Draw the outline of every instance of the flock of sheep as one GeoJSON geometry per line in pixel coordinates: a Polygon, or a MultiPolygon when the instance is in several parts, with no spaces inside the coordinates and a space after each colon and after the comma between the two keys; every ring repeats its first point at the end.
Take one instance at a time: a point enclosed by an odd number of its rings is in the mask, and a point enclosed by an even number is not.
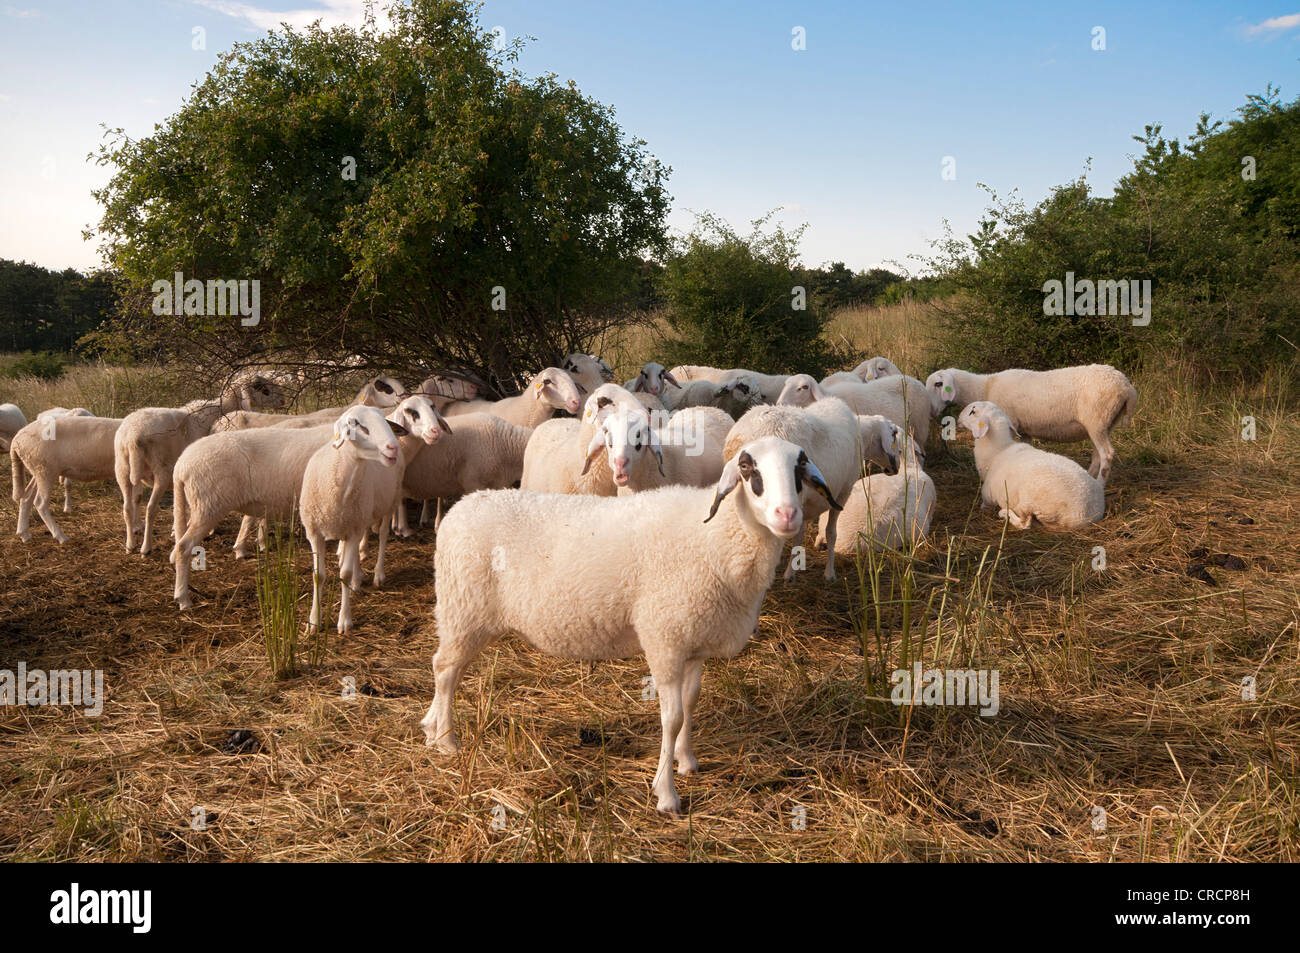
{"type": "Polygon", "coordinates": [[[271,412],[286,405],[285,383],[272,372],[243,372],[214,397],[175,408],[142,408],[120,419],[98,418],[81,409],[47,409],[29,423],[14,404],[0,404],[0,444],[9,448],[18,534],[28,542],[33,509],[58,543],[67,541],[50,508],[57,484],[76,482],[116,480],[122,493],[126,549],[151,552],[161,497],[173,490],[174,600],[190,610],[191,553],[227,515],[242,514],[235,558],[247,557],[254,525],[298,515],[313,552],[312,626],[318,626],[327,541],[336,541],[342,592],[337,631],[352,628],[352,594],[363,586],[370,533],[377,534],[373,585],[382,586],[388,536],[410,536],[406,500],[422,501],[421,524],[437,505],[435,563],[437,635],[434,700],[422,723],[428,743],[448,752],[459,748],[452,715],[455,689],[465,668],[493,640],[511,633],[556,656],[590,660],[645,655],[661,703],[662,743],[654,787],[660,811],[680,810],[672,774],[697,771],[690,728],[705,659],[738,654],[755,631],[759,611],[786,542],[798,542],[814,518],[828,555],[825,578],[835,579],[835,559],[871,545],[905,547],[927,536],[935,506],[935,486],[923,468],[931,424],[950,403],[962,408],[958,420],[973,436],[983,502],[1016,527],[1078,528],[1105,515],[1104,488],[1114,457],[1109,431],[1130,421],[1138,395],[1123,373],[1104,365],[980,375],[954,369],[936,371],[923,384],[881,356],[826,378],[650,363],[621,387],[598,355],[574,354],[535,375],[521,394],[493,402],[464,380],[433,376],[412,393],[390,376],[371,379],[351,405],[299,416],[271,412]],[[1022,437],[1061,441],[1092,440],[1095,450],[1090,469],[1021,441],[1022,437]],[[462,498],[443,515],[441,501],[462,498]]]}

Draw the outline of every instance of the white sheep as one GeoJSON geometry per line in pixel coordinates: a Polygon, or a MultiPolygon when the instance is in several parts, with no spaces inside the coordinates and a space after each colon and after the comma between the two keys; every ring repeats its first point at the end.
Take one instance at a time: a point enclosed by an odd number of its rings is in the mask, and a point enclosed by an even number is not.
{"type": "Polygon", "coordinates": [[[8,452],[10,443],[14,435],[29,423],[19,407],[12,403],[2,403],[0,407],[0,451],[8,452]]]}
{"type": "Polygon", "coordinates": [[[12,496],[18,507],[17,533],[25,542],[30,540],[30,518],[33,507],[55,540],[61,544],[68,540],[48,509],[54,488],[59,480],[86,482],[112,480],[115,474],[114,437],[124,421],[119,418],[103,418],[71,415],[39,418],[19,430],[11,444],[12,496]]]}
{"type": "Polygon", "coordinates": [[[669,409],[675,411],[700,406],[709,406],[718,408],[729,414],[734,419],[738,419],[751,408],[764,402],[762,393],[756,381],[751,378],[739,377],[720,384],[704,379],[690,381],[683,386],[680,392],[672,392],[668,395],[671,400],[669,409]]]}
{"type": "Polygon", "coordinates": [[[688,408],[665,420],[663,415],[655,422],[651,414],[618,405],[600,419],[588,447],[588,465],[603,451],[618,493],[644,491],[666,485],[710,486],[717,481],[723,468],[722,451],[733,421],[725,412],[711,407],[688,408]]]}
{"type": "MultiPolygon", "coordinates": [[[[805,408],[786,404],[758,407],[751,410],[734,425],[727,438],[723,458],[730,461],[742,445],[763,436],[775,436],[802,446],[824,475],[832,497],[839,499],[847,495],[855,479],[861,474],[864,456],[893,473],[897,468],[897,453],[878,439],[873,446],[860,446],[861,421],[844,402],[832,397],[822,397],[805,408]]],[[[831,506],[827,524],[827,538],[831,547],[824,575],[827,580],[834,580],[834,545],[837,529],[838,506],[831,506]]],[[[806,491],[805,506],[814,519],[827,508],[828,502],[806,491]]],[[[795,557],[793,551],[784,576],[787,581],[793,577],[795,557]]],[[[786,387],[791,390],[799,385],[798,374],[786,387]]],[[[806,378],[816,388],[816,380],[806,378]]]]}
{"type": "Polygon", "coordinates": [[[663,733],[654,784],[658,810],[674,814],[681,809],[673,778],[673,759],[684,776],[699,770],[691,742],[691,726],[706,658],[730,658],[742,650],[753,633],[784,542],[803,532],[802,486],[813,483],[829,496],[824,479],[799,446],[773,438],[761,438],[739,448],[714,489],[671,487],[614,499],[551,495],[515,490],[480,492],[465,498],[446,516],[435,555],[438,650],[434,658],[435,698],[421,723],[428,744],[448,753],[460,750],[453,719],[454,694],[465,668],[495,639],[513,633],[548,654],[580,660],[645,656],[660,702],[663,733]]]}
{"type": "Polygon", "coordinates": [[[534,428],[552,417],[559,409],[577,414],[582,403],[575,380],[565,371],[553,367],[547,368],[535,375],[521,394],[495,401],[480,399],[453,403],[444,408],[445,416],[450,416],[478,412],[490,413],[518,426],[534,428]]]}
{"type": "Polygon", "coordinates": [[[617,491],[603,454],[591,457],[589,447],[602,417],[618,407],[644,412],[644,407],[633,394],[617,384],[608,383],[600,386],[586,399],[581,420],[559,419],[546,421],[537,427],[525,448],[520,485],[523,489],[550,493],[613,496],[617,491]]]}
{"type": "MultiPolygon", "coordinates": [[[[873,544],[897,549],[911,546],[928,536],[936,505],[936,492],[933,480],[923,469],[924,458],[915,441],[892,424],[896,431],[895,438],[905,446],[897,474],[871,474],[856,481],[851,492],[844,501],[844,508],[839,517],[837,552],[843,556],[850,556],[873,544]]],[[[824,549],[826,517],[824,513],[819,522],[818,547],[824,549]]]]}
{"type": "Polygon", "coordinates": [[[1019,435],[1007,415],[996,405],[987,401],[977,401],[964,408],[958,418],[960,424],[970,430],[975,439],[975,461],[982,480],[981,497],[982,506],[999,506],[999,517],[1007,519],[1016,529],[1028,529],[1034,517],[1050,529],[1076,529],[1103,518],[1105,513],[1104,484],[1070,459],[1038,449],[1017,440],[1019,435]]]}
{"type": "Polygon", "coordinates": [[[866,383],[837,383],[821,390],[825,395],[834,396],[844,401],[858,414],[877,414],[885,416],[912,434],[923,447],[928,440],[931,423],[931,405],[924,383],[903,374],[878,378],[866,383]]]}
{"type": "Polygon", "coordinates": [[[114,438],[115,474],[123,499],[123,515],[126,528],[126,546],[129,553],[134,549],[138,520],[139,495],[146,484],[152,487],[145,514],[140,552],[145,556],[152,550],[154,525],[163,494],[171,488],[172,469],[185,447],[210,433],[214,422],[224,414],[237,409],[252,410],[263,407],[277,408],[283,406],[285,399],[283,388],[272,378],[259,374],[235,376],[216,399],[194,401],[180,408],[143,408],[126,415],[114,438]]]}
{"type": "MultiPolygon", "coordinates": [[[[454,432],[448,431],[439,440],[437,446],[421,452],[408,462],[403,477],[403,497],[426,501],[457,497],[482,489],[502,489],[518,484],[522,475],[525,450],[536,431],[517,426],[493,415],[482,413],[456,415],[454,432]]],[[[411,535],[404,504],[398,508],[397,532],[403,536],[411,535]]],[[[440,507],[434,530],[440,529],[442,516],[440,507]]]]}
{"type": "Polygon", "coordinates": [[[299,508],[301,522],[313,552],[313,599],[309,622],[312,627],[319,627],[327,541],[333,539],[342,542],[340,562],[341,604],[336,629],[341,635],[352,628],[351,591],[360,589],[364,582],[359,546],[371,528],[377,528],[379,539],[374,582],[376,588],[384,583],[383,564],[391,514],[400,499],[403,474],[402,453],[398,438],[407,434],[405,428],[386,419],[378,409],[359,405],[346,411],[334,424],[334,439],[316,451],[309,460],[304,473],[299,508]]]}
{"type": "MultiPolygon", "coordinates": [[[[268,413],[247,409],[232,410],[219,417],[209,431],[213,433],[272,426],[293,427],[316,427],[331,423],[349,407],[328,407],[305,414],[286,414],[268,413]]],[[[360,390],[353,405],[374,406],[386,410],[396,407],[408,394],[403,384],[395,378],[383,374],[369,380],[360,390]]]]}
{"type": "MultiPolygon", "coordinates": [[[[663,365],[656,362],[647,362],[642,368],[637,377],[624,383],[624,388],[633,394],[644,393],[666,401],[666,385],[671,385],[680,390],[682,386],[671,372],[666,370],[663,365]]],[[[663,409],[664,403],[660,407],[651,409],[663,409]]]]}
{"type": "Polygon", "coordinates": [[[575,353],[567,356],[562,363],[562,369],[568,372],[578,386],[582,394],[588,395],[605,383],[612,383],[615,375],[609,364],[596,354],[587,354],[575,353]]]}
{"type": "Polygon", "coordinates": [[[1128,426],[1137,407],[1138,393],[1125,375],[1112,366],[1095,364],[1040,371],[1013,369],[985,375],[949,368],[932,373],[926,382],[935,417],[951,402],[961,406],[980,401],[995,403],[1007,416],[1014,428],[1025,437],[1064,442],[1091,440],[1095,449],[1088,473],[1106,483],[1115,457],[1109,434],[1116,426],[1128,426]]]}
{"type": "MultiPolygon", "coordinates": [[[[57,418],[71,416],[92,417],[96,415],[84,407],[68,408],[57,406],[40,412],[37,416],[37,421],[43,421],[50,418],[57,418]]],[[[63,486],[64,496],[62,511],[66,513],[70,512],[70,483],[61,475],[58,482],[63,486]]]]}

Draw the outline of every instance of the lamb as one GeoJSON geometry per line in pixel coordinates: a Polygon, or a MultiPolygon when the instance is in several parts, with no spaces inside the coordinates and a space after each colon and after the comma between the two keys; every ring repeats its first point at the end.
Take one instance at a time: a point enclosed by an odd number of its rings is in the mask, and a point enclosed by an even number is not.
{"type": "Polygon", "coordinates": [[[55,540],[62,545],[68,539],[50,513],[49,507],[54,486],[58,480],[87,482],[113,479],[115,474],[114,438],[123,422],[121,418],[101,418],[69,414],[64,416],[38,418],[15,434],[11,446],[12,496],[18,507],[17,533],[24,542],[30,541],[30,520],[33,507],[55,540]]]}
{"type": "Polygon", "coordinates": [[[905,375],[880,377],[867,383],[838,383],[824,389],[823,394],[843,399],[857,414],[879,414],[887,417],[911,433],[920,445],[924,446],[928,439],[931,423],[931,405],[924,383],[905,375]]]}
{"type": "Polygon", "coordinates": [[[983,506],[999,506],[999,518],[1005,518],[1017,529],[1028,529],[1034,517],[1049,528],[1066,530],[1077,529],[1103,518],[1105,511],[1104,484],[1070,459],[1017,442],[1019,435],[1008,416],[994,403],[987,401],[977,401],[965,407],[959,416],[959,423],[971,431],[975,439],[976,467],[982,479],[981,500],[983,506]]]}
{"type": "MultiPolygon", "coordinates": [[[[404,498],[427,501],[433,499],[453,498],[483,489],[501,489],[513,486],[521,480],[525,449],[536,431],[514,425],[503,419],[486,413],[473,413],[456,416],[454,433],[449,431],[439,439],[437,447],[420,453],[407,463],[404,473],[402,490],[404,498]]],[[[403,536],[411,535],[404,506],[398,506],[397,532],[403,536]]],[[[435,532],[440,528],[442,519],[440,514],[435,523],[435,532]]],[[[574,421],[551,421],[546,424],[574,421]]]]}
{"type": "Polygon", "coordinates": [[[933,372],[925,382],[936,417],[949,402],[961,405],[983,401],[994,403],[1005,413],[1014,428],[1026,437],[1065,442],[1091,440],[1095,451],[1087,473],[1106,483],[1115,455],[1109,437],[1116,426],[1128,426],[1137,407],[1138,394],[1124,373],[1111,366],[1094,364],[1043,371],[1012,369],[985,376],[951,368],[933,372]]]}
{"type": "Polygon", "coordinates": [[[661,433],[647,413],[620,405],[601,419],[588,446],[587,467],[603,450],[619,495],[652,489],[665,485],[709,486],[717,482],[723,467],[722,450],[734,420],[717,408],[691,408],[673,415],[661,433]]]}
{"type": "Polygon", "coordinates": [[[490,413],[518,426],[535,428],[561,410],[576,414],[582,404],[577,385],[567,372],[551,367],[536,374],[522,394],[496,401],[481,399],[454,403],[446,407],[444,411],[447,416],[479,412],[490,413]]]}
{"type": "Polygon", "coordinates": [[[681,806],[672,776],[674,758],[680,775],[694,774],[700,768],[691,745],[691,727],[705,660],[736,656],[751,637],[784,543],[801,536],[804,517],[800,496],[805,484],[814,486],[837,506],[820,472],[799,446],[768,436],[741,445],[713,490],[672,486],[616,499],[554,496],[520,490],[480,492],[465,498],[446,516],[435,557],[438,651],[434,658],[435,696],[421,723],[428,744],[451,754],[461,747],[453,724],[454,694],[465,668],[495,639],[513,633],[549,655],[588,660],[645,656],[660,700],[663,733],[654,784],[658,811],[677,814],[681,806]]]}
{"type": "MultiPolygon", "coordinates": [[[[841,556],[851,556],[872,544],[893,548],[911,547],[928,535],[936,504],[935,482],[922,469],[924,457],[916,442],[895,426],[896,438],[903,443],[902,465],[895,475],[873,474],[856,481],[840,515],[837,551],[841,556]]],[[[826,514],[819,522],[818,547],[825,548],[826,514]]]]}
{"type": "Polygon", "coordinates": [[[643,392],[658,398],[665,396],[666,384],[671,384],[674,388],[682,389],[671,371],[666,370],[663,365],[655,362],[648,362],[642,368],[637,377],[625,383],[623,388],[635,394],[643,392]]]}
{"type": "MultiPolygon", "coordinates": [[[[853,481],[861,474],[864,455],[893,473],[897,471],[897,454],[878,441],[874,447],[859,447],[860,420],[844,402],[832,397],[824,397],[805,407],[787,405],[763,406],[751,410],[734,425],[727,438],[724,450],[724,460],[732,460],[742,445],[763,436],[776,436],[801,446],[825,476],[825,481],[834,499],[843,499],[851,489],[853,481]]],[[[831,549],[824,575],[828,581],[834,579],[834,546],[839,508],[833,505],[827,523],[827,538],[831,549]]],[[[828,506],[825,502],[805,493],[805,504],[814,519],[828,506]]],[[[794,577],[794,553],[783,577],[788,581],[794,577]]],[[[786,389],[797,387],[799,380],[792,379],[786,389]]],[[[815,387],[816,381],[807,378],[815,387]]]]}
{"type": "Polygon", "coordinates": [[[388,421],[378,409],[359,405],[346,411],[334,424],[334,439],[317,450],[308,461],[304,474],[299,505],[300,519],[313,553],[313,599],[309,622],[312,627],[320,626],[321,588],[323,584],[327,540],[336,539],[342,543],[340,560],[341,604],[336,629],[341,635],[352,628],[351,591],[360,589],[365,579],[360,564],[360,545],[370,528],[378,526],[379,540],[374,583],[378,587],[384,582],[383,561],[391,515],[399,500],[403,477],[402,452],[397,438],[408,435],[404,426],[388,421]]]}
{"type": "Polygon", "coordinates": [[[181,408],[144,408],[127,415],[114,436],[115,475],[122,494],[127,552],[134,550],[140,492],[145,484],[153,486],[146,509],[140,553],[145,556],[152,550],[154,525],[162,495],[171,488],[172,469],[185,447],[209,433],[216,420],[224,414],[237,409],[275,408],[283,406],[285,399],[283,389],[275,380],[259,374],[236,376],[216,399],[193,401],[181,408]]]}
{"type": "Polygon", "coordinates": [[[2,403],[0,407],[0,451],[8,452],[14,435],[20,430],[27,425],[28,421],[19,407],[12,403],[2,403]]]}
{"type": "Polygon", "coordinates": [[[603,384],[613,382],[614,374],[609,364],[597,355],[575,353],[567,356],[561,366],[573,379],[578,386],[581,393],[589,395],[603,384]]]}

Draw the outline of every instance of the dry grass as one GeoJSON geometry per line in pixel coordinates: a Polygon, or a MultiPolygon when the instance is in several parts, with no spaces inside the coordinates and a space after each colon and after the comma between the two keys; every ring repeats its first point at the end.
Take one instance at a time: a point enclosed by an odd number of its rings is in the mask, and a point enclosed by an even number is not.
{"type": "MultiPolygon", "coordinates": [[[[330,639],[320,663],[290,680],[271,679],[261,636],[253,566],[228,556],[238,520],[228,519],[209,542],[210,570],[195,573],[195,612],[175,612],[165,551],[146,558],[123,552],[119,502],[110,487],[84,488],[64,525],[73,542],[61,549],[39,528],[31,544],[0,536],[3,667],[104,668],[109,701],[98,720],[55,707],[0,709],[0,856],[13,859],[214,860],[1300,860],[1296,759],[1300,745],[1300,430],[1293,379],[1278,375],[1250,393],[1212,393],[1195,388],[1174,369],[1137,382],[1144,401],[1134,428],[1120,433],[1106,520],[1081,534],[1011,533],[972,506],[978,486],[967,441],[931,449],[931,470],[939,490],[936,545],[916,556],[910,656],[999,670],[1000,714],[985,719],[969,708],[896,708],[876,695],[864,673],[900,663],[902,606],[886,599],[882,642],[860,655],[859,627],[875,610],[860,603],[855,580],[824,584],[818,554],[791,585],[774,584],[755,641],[739,658],[707,666],[696,737],[703,773],[679,782],[687,817],[657,816],[650,788],[659,737],[657,702],[641,698],[642,661],[590,664],[554,660],[511,640],[497,644],[473,666],[457,702],[464,752],[451,758],[424,748],[418,724],[433,690],[428,662],[435,648],[431,530],[392,545],[387,589],[358,597],[355,633],[330,639]],[[1258,440],[1237,440],[1242,413],[1258,418],[1258,440]],[[1092,570],[1093,546],[1105,546],[1108,569],[1092,570]],[[191,830],[193,808],[207,809],[207,830],[191,830]],[[1241,698],[1244,676],[1257,679],[1256,701],[1241,698]],[[255,739],[239,751],[230,734],[243,728],[255,739]],[[1108,816],[1104,835],[1091,828],[1095,807],[1108,816]],[[1215,585],[1187,575],[1191,565],[1205,566],[1215,585]],[[1216,556],[1238,556],[1244,569],[1220,568],[1216,556]],[[795,807],[806,809],[806,831],[791,828],[795,807]]],[[[860,353],[888,353],[909,369],[924,370],[921,327],[901,308],[841,316],[839,325],[860,353]]],[[[300,593],[309,599],[309,560],[299,552],[300,593]]]]}

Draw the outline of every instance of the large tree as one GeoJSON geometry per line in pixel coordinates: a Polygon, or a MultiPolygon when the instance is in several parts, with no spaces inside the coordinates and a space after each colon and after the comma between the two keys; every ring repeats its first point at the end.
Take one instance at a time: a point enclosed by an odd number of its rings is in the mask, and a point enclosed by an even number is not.
{"type": "Polygon", "coordinates": [[[667,207],[666,174],[639,140],[627,138],[607,108],[553,77],[526,78],[514,67],[519,45],[500,46],[496,35],[479,27],[474,7],[452,0],[410,0],[390,7],[391,28],[288,29],[234,47],[194,89],[186,104],[147,138],[132,141],[116,129],[101,148],[100,161],[118,169],[98,197],[105,209],[100,228],[107,257],[127,282],[123,327],[173,355],[231,364],[285,346],[334,355],[357,354],[396,370],[430,365],[465,369],[504,389],[602,331],[634,297],[642,257],[662,250],[667,207]],[[187,279],[260,279],[262,322],[251,328],[230,317],[154,315],[150,285],[178,271],[187,279]]]}

